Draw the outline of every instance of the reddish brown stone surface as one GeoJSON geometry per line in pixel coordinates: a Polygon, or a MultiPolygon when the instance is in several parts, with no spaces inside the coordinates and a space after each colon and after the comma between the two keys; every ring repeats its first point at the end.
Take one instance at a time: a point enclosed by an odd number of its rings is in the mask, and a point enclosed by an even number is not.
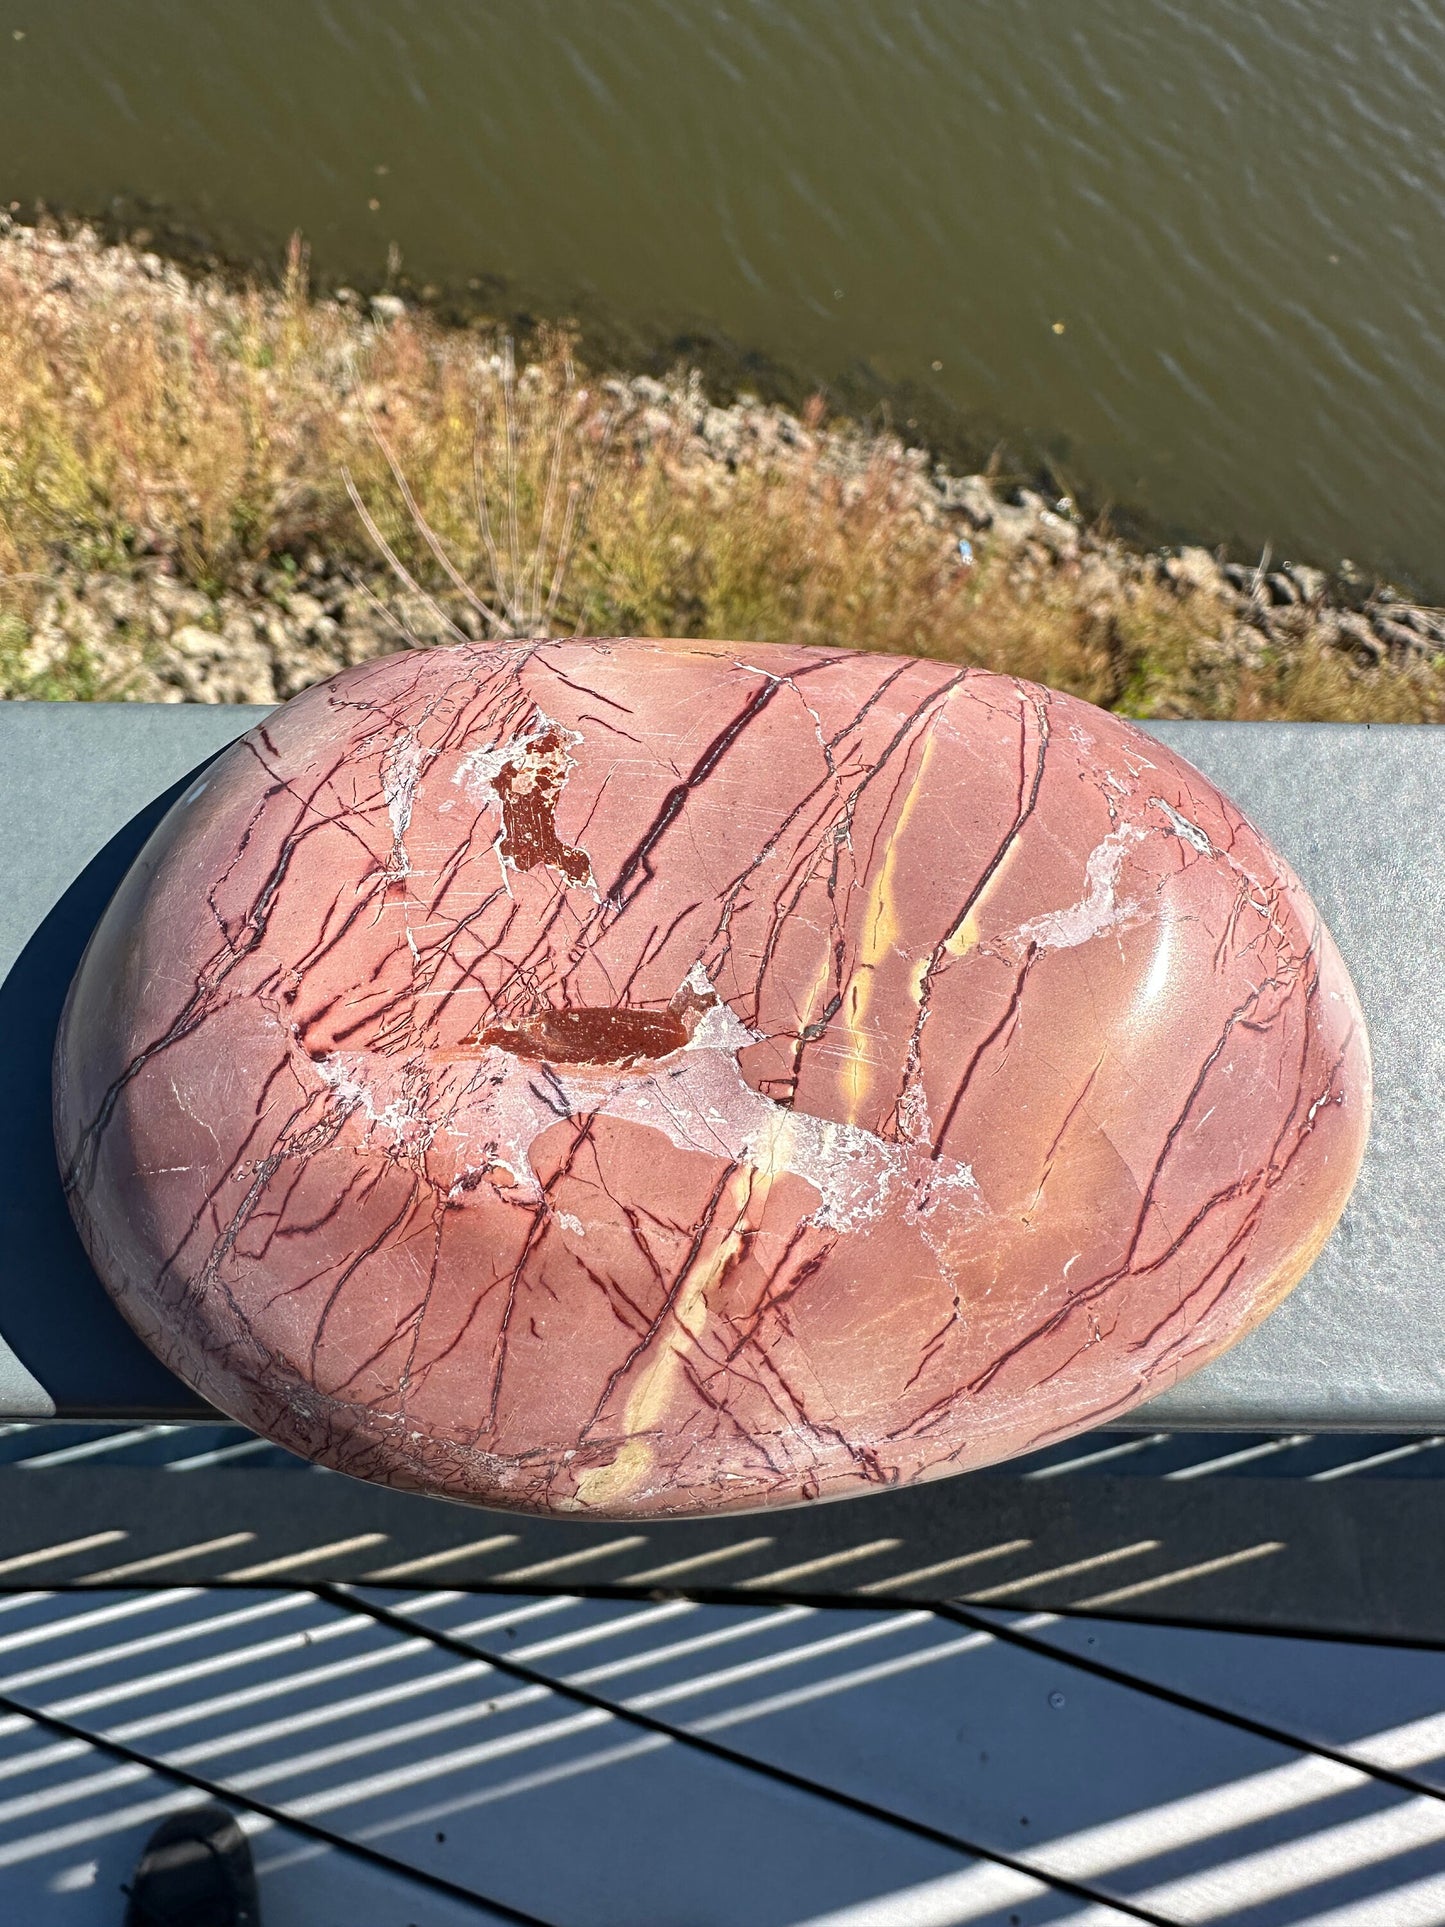
{"type": "Polygon", "coordinates": [[[1280,1301],[1320,1248],[1351,1189],[1368,1125],[1370,1072],[1363,1022],[1344,966],[1302,888],[1241,815],[1189,766],[1120,719],[1036,686],[937,663],[782,648],[607,641],[437,650],[371,662],[299,697],[227,752],[167,818],[106,915],[79,972],[57,1046],[56,1133],[72,1206],[98,1271],[137,1330],[180,1375],[227,1412],[301,1452],[359,1476],[505,1506],[628,1515],[794,1502],[978,1466],[1121,1413],[1222,1349],[1280,1301]]]}

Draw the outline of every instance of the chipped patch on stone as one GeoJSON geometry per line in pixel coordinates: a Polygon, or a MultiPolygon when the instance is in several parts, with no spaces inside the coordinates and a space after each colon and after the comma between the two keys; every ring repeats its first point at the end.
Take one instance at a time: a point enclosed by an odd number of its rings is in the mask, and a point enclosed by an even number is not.
{"type": "Polygon", "coordinates": [[[504,870],[524,872],[546,865],[563,878],[565,884],[596,891],[588,853],[565,843],[556,830],[556,810],[568,776],[576,762],[571,751],[582,743],[582,736],[540,714],[530,729],[502,744],[486,744],[465,755],[453,779],[483,808],[499,808],[503,828],[496,847],[504,870]]]}

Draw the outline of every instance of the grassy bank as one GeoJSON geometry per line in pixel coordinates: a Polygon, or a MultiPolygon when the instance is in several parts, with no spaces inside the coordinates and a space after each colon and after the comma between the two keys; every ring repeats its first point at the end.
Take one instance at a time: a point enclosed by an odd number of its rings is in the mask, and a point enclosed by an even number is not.
{"type": "Polygon", "coordinates": [[[696,379],[595,381],[573,366],[564,336],[547,337],[513,381],[504,344],[483,331],[447,331],[396,303],[312,300],[299,245],[283,288],[242,292],[189,280],[159,259],[78,236],[14,229],[0,234],[0,694],[12,698],[275,699],[366,655],[455,633],[638,633],[799,640],[942,657],[1027,675],[1135,715],[1445,721],[1445,620],[1368,585],[1305,568],[1229,569],[1204,550],[1141,554],[1002,476],[951,477],[890,435],[747,403],[711,408],[696,379]]]}

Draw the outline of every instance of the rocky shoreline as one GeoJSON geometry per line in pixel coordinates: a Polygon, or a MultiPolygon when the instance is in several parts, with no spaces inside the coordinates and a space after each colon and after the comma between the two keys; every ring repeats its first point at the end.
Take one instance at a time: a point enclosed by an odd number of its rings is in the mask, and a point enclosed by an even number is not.
{"type": "MultiPolygon", "coordinates": [[[[1306,650],[1323,651],[1354,680],[1401,676],[1433,685],[1445,675],[1445,610],[1427,607],[1354,572],[1262,558],[1251,568],[1201,546],[1144,551],[1085,521],[1072,504],[999,476],[951,474],[923,451],[848,424],[827,424],[745,398],[722,407],[709,402],[700,377],[682,370],[674,378],[616,377],[598,383],[617,443],[639,463],[662,450],[679,480],[724,505],[741,478],[827,473],[845,501],[879,459],[889,462],[892,510],[935,535],[959,572],[990,570],[1018,597],[1061,594],[1087,616],[1166,597],[1194,631],[1200,675],[1255,671],[1306,650]]],[[[44,568],[0,577],[0,696],[72,695],[148,701],[276,702],[351,663],[444,636],[436,610],[398,584],[386,565],[333,554],[314,544],[240,563],[222,585],[190,581],[163,530],[141,530],[125,555],[98,566],[57,543],[44,568]]],[[[104,245],[85,228],[69,234],[21,227],[0,216],[0,282],[60,325],[86,303],[165,311],[172,325],[219,325],[238,296],[218,283],[197,282],[154,254],[104,245]]],[[[395,295],[363,299],[343,289],[333,303],[360,338],[407,327],[414,317],[395,295]]],[[[461,632],[481,637],[485,627],[464,600],[446,590],[435,597],[461,632]]],[[[1184,686],[1148,713],[1200,713],[1184,686]]]]}

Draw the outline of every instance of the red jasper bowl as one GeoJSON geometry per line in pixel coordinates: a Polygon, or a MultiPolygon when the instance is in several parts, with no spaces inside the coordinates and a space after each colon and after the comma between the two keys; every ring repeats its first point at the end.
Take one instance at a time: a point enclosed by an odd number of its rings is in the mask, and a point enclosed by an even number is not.
{"type": "Polygon", "coordinates": [[[348,671],[290,701],[210,765],[157,830],[100,922],[71,989],[55,1057],[55,1132],[69,1200],[94,1265],[130,1323],[173,1370],[224,1411],[303,1455],[366,1479],[490,1505],[615,1517],[788,1504],[975,1468],[1118,1416],[1223,1350],[1275,1306],[1317,1255],[1351,1191],[1368,1129],[1371,1064],[1347,969],[1300,883],[1238,810],[1188,764],[1120,718],[1048,689],[972,669],[847,650],[597,639],[403,652],[348,671]]]}

